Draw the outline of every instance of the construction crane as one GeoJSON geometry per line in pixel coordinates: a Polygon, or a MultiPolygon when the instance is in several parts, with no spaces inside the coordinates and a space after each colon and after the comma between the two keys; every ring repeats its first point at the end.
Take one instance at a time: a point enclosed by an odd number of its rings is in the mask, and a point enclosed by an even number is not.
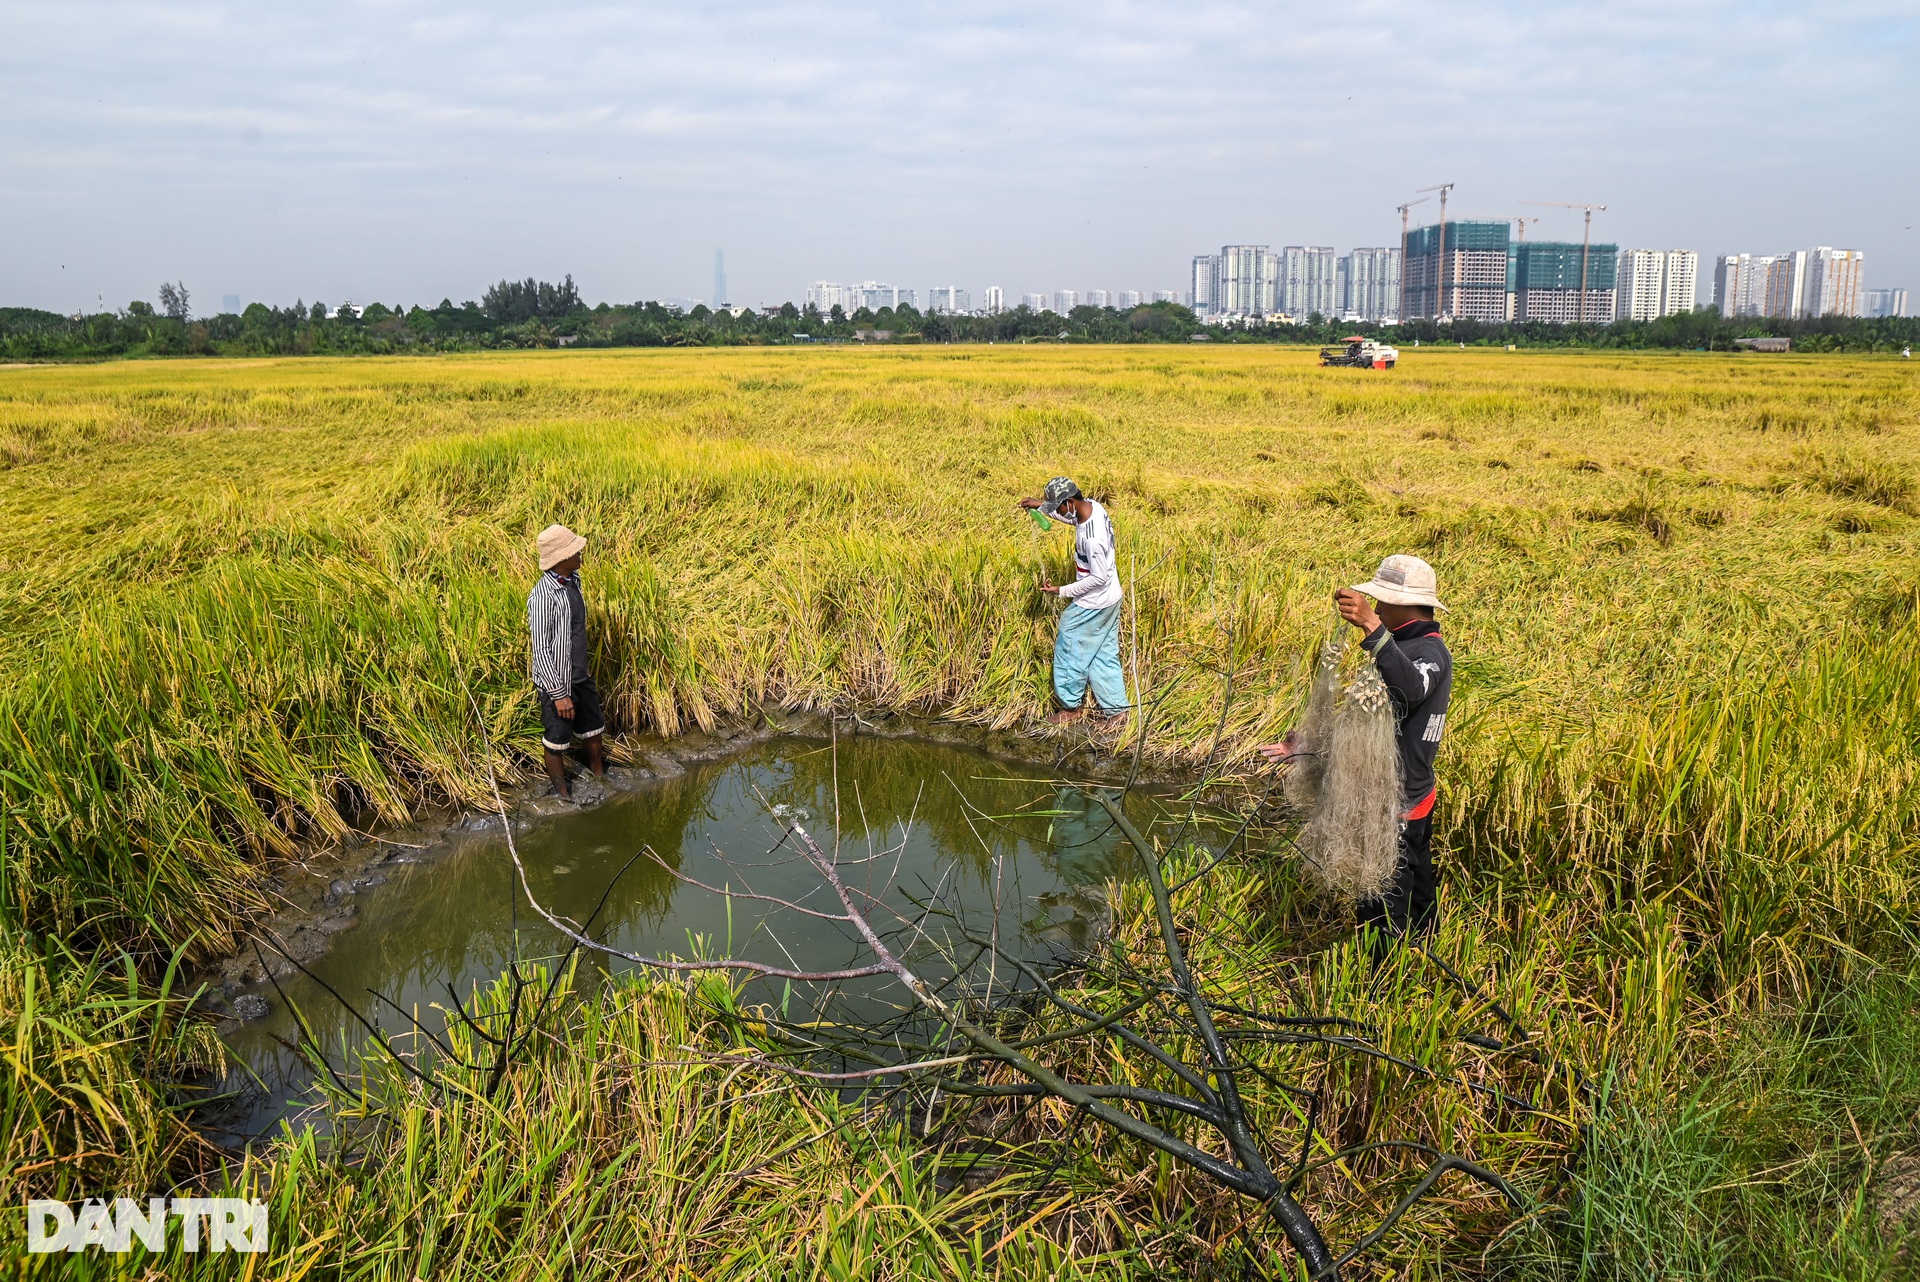
{"type": "Polygon", "coordinates": [[[1584,210],[1583,243],[1581,281],[1577,320],[1583,321],[1587,320],[1588,298],[1587,293],[1591,219],[1593,211],[1606,211],[1607,205],[1560,202],[1524,201],[1519,203],[1537,206],[1584,210]]]}
{"type": "MultiPolygon", "coordinates": [[[[1395,207],[1402,217],[1402,233],[1399,288],[1396,303],[1396,313],[1403,313],[1407,310],[1404,306],[1407,268],[1408,212],[1413,207],[1427,201],[1430,197],[1424,197],[1395,207]]],[[[1408,319],[1403,314],[1400,319],[1408,319]]]]}
{"type": "Polygon", "coordinates": [[[1518,239],[1523,244],[1527,223],[1536,223],[1541,220],[1537,217],[1518,216],[1511,220],[1517,225],[1518,239]]]}
{"type": "MultiPolygon", "coordinates": [[[[1420,192],[1438,192],[1440,204],[1439,267],[1437,278],[1438,300],[1435,310],[1436,319],[1442,316],[1446,309],[1445,281],[1446,273],[1446,207],[1448,194],[1455,183],[1449,182],[1416,190],[1420,192]]],[[[1403,254],[1403,273],[1405,270],[1405,260],[1403,254]]]]}

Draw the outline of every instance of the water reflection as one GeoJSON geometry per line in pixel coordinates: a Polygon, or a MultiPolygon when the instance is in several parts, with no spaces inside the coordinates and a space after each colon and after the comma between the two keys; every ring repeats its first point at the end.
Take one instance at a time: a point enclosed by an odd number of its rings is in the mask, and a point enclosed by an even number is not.
{"type": "MultiPolygon", "coordinates": [[[[838,908],[807,865],[779,846],[783,830],[767,812],[770,805],[798,806],[813,815],[808,827],[825,843],[837,838],[845,879],[909,913],[909,899],[943,892],[978,927],[989,925],[997,896],[1002,934],[1030,958],[1054,955],[1089,943],[1103,922],[1107,879],[1125,874],[1127,853],[1106,812],[1080,791],[969,751],[929,744],[861,738],[837,744],[785,739],[612,797],[598,807],[537,824],[516,836],[533,890],[553,912],[579,921],[600,907],[593,934],[626,951],[652,956],[720,953],[804,969],[838,968],[870,961],[850,929],[740,896],[750,893],[792,900],[825,912],[838,908]],[[668,870],[736,893],[730,898],[686,885],[668,870]]],[[[450,850],[416,863],[384,866],[388,882],[357,895],[358,919],[310,969],[392,1034],[405,1032],[406,1020],[373,998],[375,992],[440,1029],[440,1007],[494,979],[513,958],[551,958],[565,950],[565,940],[530,912],[517,892],[504,840],[497,832],[459,835],[450,850]]],[[[306,1065],[278,1039],[297,1040],[297,1025],[278,994],[262,987],[274,1009],[231,1035],[229,1044],[266,1084],[223,1124],[251,1133],[266,1128],[310,1095],[306,1065]]],[[[279,982],[318,1040],[338,1052],[364,1035],[351,1016],[314,981],[298,975],[279,982]]],[[[1164,819],[1149,796],[1130,799],[1142,826],[1164,819]]]]}

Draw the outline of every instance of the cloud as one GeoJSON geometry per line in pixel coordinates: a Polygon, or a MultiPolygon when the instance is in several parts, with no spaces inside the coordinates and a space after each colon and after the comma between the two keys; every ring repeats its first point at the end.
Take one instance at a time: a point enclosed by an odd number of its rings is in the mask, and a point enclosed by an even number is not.
{"type": "MultiPolygon", "coordinates": [[[[297,8],[219,3],[0,5],[10,40],[0,52],[0,157],[11,186],[0,231],[17,251],[0,264],[3,300],[65,308],[150,294],[160,279],[184,276],[200,297],[432,300],[472,296],[498,276],[572,272],[595,299],[705,293],[713,247],[724,244],[738,299],[793,298],[819,275],[1029,289],[1174,286],[1191,254],[1226,241],[1352,245],[1396,238],[1395,206],[1414,188],[1451,178],[1460,212],[1508,217],[1524,198],[1605,201],[1597,236],[1716,252],[1827,243],[1865,247],[1873,281],[1920,285],[1920,248],[1904,225],[1920,183],[1909,160],[1920,47],[1911,5],[1657,4],[974,4],[465,5],[456,9],[398,0],[297,8]]],[[[1536,234],[1577,234],[1577,216],[1548,215],[1536,234]]]]}

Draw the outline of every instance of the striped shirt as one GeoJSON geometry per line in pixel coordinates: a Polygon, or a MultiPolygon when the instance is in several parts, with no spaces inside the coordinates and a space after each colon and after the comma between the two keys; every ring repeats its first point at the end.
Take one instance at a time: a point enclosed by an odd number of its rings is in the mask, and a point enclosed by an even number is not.
{"type": "Polygon", "coordinates": [[[1114,528],[1104,508],[1099,502],[1088,500],[1092,509],[1086,521],[1075,523],[1075,540],[1076,582],[1060,586],[1059,596],[1086,609],[1098,610],[1118,605],[1124,595],[1117,571],[1114,528]]]}
{"type": "Polygon", "coordinates": [[[571,697],[575,670],[584,663],[585,655],[573,655],[574,609],[571,599],[578,594],[577,577],[569,581],[550,570],[542,574],[529,596],[528,607],[531,638],[531,678],[539,690],[555,700],[571,697]]]}

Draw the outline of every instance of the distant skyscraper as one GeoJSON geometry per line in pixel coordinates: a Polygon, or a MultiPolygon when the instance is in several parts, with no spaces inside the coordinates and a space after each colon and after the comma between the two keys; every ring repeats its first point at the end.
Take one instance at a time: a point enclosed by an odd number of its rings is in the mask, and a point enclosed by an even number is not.
{"type": "Polygon", "coordinates": [[[972,310],[969,292],[953,286],[946,287],[933,287],[929,292],[929,310],[935,313],[949,315],[964,314],[972,310]]]}
{"type": "Polygon", "coordinates": [[[1105,309],[1112,306],[1112,295],[1109,290],[1088,290],[1085,296],[1085,304],[1105,309]]]}
{"type": "Polygon", "coordinates": [[[1022,306],[1034,312],[1041,312],[1046,310],[1046,296],[1042,293],[1025,293],[1022,299],[1022,306]]]}
{"type": "Polygon", "coordinates": [[[1693,311],[1695,305],[1698,256],[1694,250],[1638,250],[1620,251],[1616,267],[1617,315],[1619,319],[1652,320],[1663,316],[1693,311]]]}
{"type": "Polygon", "coordinates": [[[1342,282],[1337,306],[1341,317],[1377,322],[1397,320],[1399,316],[1400,252],[1397,247],[1360,247],[1340,259],[1342,282]]]}
{"type": "Polygon", "coordinates": [[[1611,323],[1615,318],[1615,281],[1620,256],[1616,244],[1586,244],[1572,242],[1524,241],[1512,246],[1510,255],[1513,298],[1511,318],[1559,323],[1611,323]]]}
{"type": "Polygon", "coordinates": [[[1065,317],[1075,307],[1080,306],[1080,293],[1076,290],[1057,290],[1054,295],[1054,310],[1059,314],[1065,317]]]}
{"type": "Polygon", "coordinates": [[[1733,254],[1720,256],[1715,262],[1713,306],[1726,318],[1766,315],[1768,277],[1775,258],[1769,255],[1733,254]]]}
{"type": "Polygon", "coordinates": [[[1334,317],[1340,311],[1337,290],[1337,255],[1332,247],[1287,246],[1278,253],[1279,267],[1276,295],[1277,310],[1299,319],[1314,313],[1334,317]]]}
{"type": "Polygon", "coordinates": [[[1002,287],[995,285],[986,287],[984,294],[984,309],[987,314],[998,314],[1004,310],[1004,295],[1002,287]]]}
{"type": "Polygon", "coordinates": [[[1797,318],[1804,314],[1806,291],[1807,251],[1791,251],[1784,254],[1768,256],[1760,295],[1759,316],[1797,318]]]}
{"type": "Polygon", "coordinates": [[[1173,290],[1154,290],[1152,294],[1152,301],[1156,303],[1163,302],[1180,303],[1179,291],[1173,290]]]}
{"type": "MultiPolygon", "coordinates": [[[[1402,279],[1401,319],[1470,319],[1499,322],[1510,319],[1511,288],[1509,264],[1511,225],[1505,221],[1449,222],[1417,228],[1408,233],[1402,279]]],[[[1607,275],[1610,294],[1613,250],[1609,247],[1607,275]]]]}
{"type": "Polygon", "coordinates": [[[1714,305],[1726,316],[1762,316],[1788,319],[1826,315],[1859,315],[1863,306],[1864,270],[1862,252],[1821,247],[1772,255],[1733,254],[1715,260],[1714,305]]]}
{"type": "Polygon", "coordinates": [[[1142,301],[1141,291],[1123,290],[1118,292],[1117,305],[1121,310],[1128,310],[1140,306],[1142,301]]]}
{"type": "Polygon", "coordinates": [[[1837,249],[1822,246],[1808,252],[1802,315],[1813,317],[1830,315],[1857,316],[1861,314],[1864,285],[1864,251],[1837,249]]]}
{"type": "Polygon", "coordinates": [[[1908,290],[1889,288],[1862,291],[1862,316],[1874,318],[1903,317],[1908,315],[1908,290]]]}
{"type": "Polygon", "coordinates": [[[835,282],[817,281],[808,286],[806,293],[806,303],[824,315],[829,314],[834,306],[840,306],[845,310],[852,310],[845,307],[845,289],[835,282]]]}
{"type": "Polygon", "coordinates": [[[1219,289],[1220,261],[1218,255],[1197,255],[1192,261],[1188,301],[1189,306],[1199,315],[1205,316],[1214,314],[1219,289]]]}
{"type": "Polygon", "coordinates": [[[728,305],[728,297],[723,250],[716,248],[714,260],[713,294],[712,307],[717,310],[728,305]]]}
{"type": "Polygon", "coordinates": [[[222,312],[229,314],[238,314],[241,309],[241,303],[240,296],[236,294],[225,294],[222,299],[222,312]]]}
{"type": "Polygon", "coordinates": [[[1279,258],[1264,245],[1229,245],[1221,248],[1213,311],[1218,316],[1263,318],[1279,310],[1277,305],[1279,258]]]}

